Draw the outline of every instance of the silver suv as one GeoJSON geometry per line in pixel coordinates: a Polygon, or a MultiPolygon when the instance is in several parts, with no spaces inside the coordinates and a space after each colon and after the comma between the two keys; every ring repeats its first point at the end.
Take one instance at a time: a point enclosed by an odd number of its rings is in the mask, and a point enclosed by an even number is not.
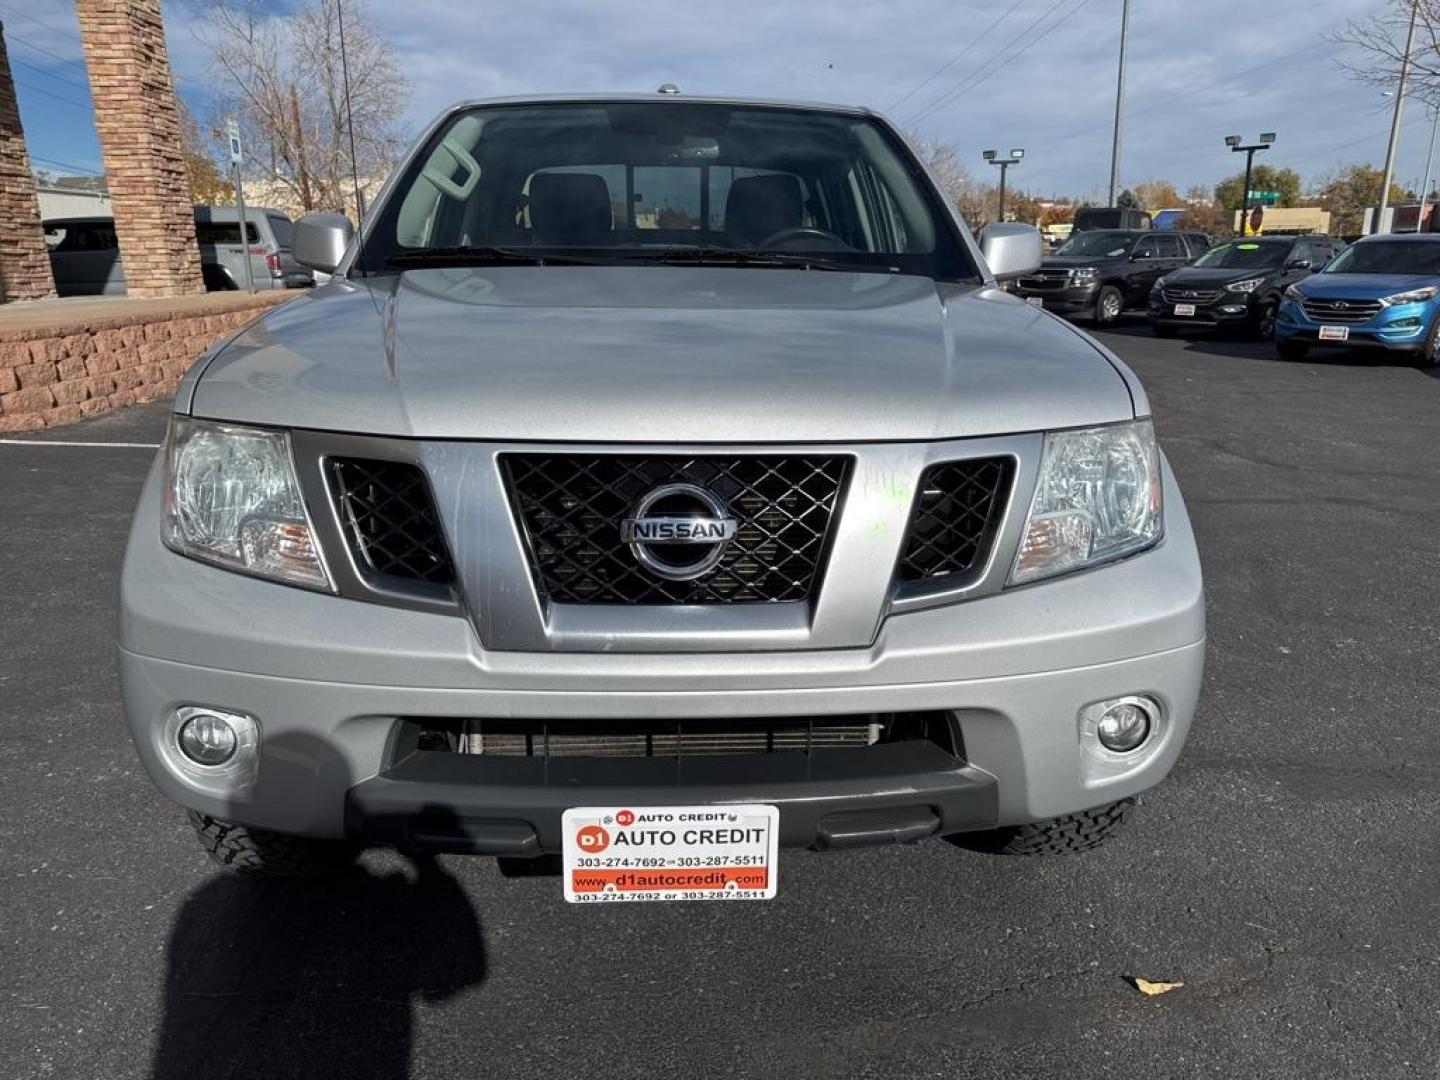
{"type": "Polygon", "coordinates": [[[296,224],[295,256],[335,281],[274,310],[192,366],[140,503],[123,571],[122,669],[126,709],[139,753],[155,784],[188,811],[210,854],[239,870],[313,873],[368,843],[503,856],[507,867],[562,854],[568,900],[773,896],[779,845],[838,848],[943,836],[991,850],[1030,854],[1090,848],[1114,829],[1137,794],[1162,780],[1182,749],[1200,688],[1204,640],[1201,573],[1190,525],[1134,374],[1090,337],[995,285],[1039,264],[1039,233],[1020,225],[991,226],[977,244],[895,128],[865,109],[662,95],[485,100],[447,110],[398,167],[357,238],[342,217],[314,216],[296,224]]]}

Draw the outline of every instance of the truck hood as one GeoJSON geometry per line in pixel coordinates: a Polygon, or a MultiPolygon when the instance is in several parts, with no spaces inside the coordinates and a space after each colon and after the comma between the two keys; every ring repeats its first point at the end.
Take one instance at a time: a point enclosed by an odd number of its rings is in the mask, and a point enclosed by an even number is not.
{"type": "Polygon", "coordinates": [[[1129,419],[1135,412],[1126,382],[1102,350],[1062,322],[994,288],[938,284],[927,278],[882,274],[696,267],[551,267],[425,269],[326,286],[270,312],[216,354],[196,383],[190,409],[196,416],[272,425],[442,439],[696,443],[926,440],[1087,425],[1129,419]]]}

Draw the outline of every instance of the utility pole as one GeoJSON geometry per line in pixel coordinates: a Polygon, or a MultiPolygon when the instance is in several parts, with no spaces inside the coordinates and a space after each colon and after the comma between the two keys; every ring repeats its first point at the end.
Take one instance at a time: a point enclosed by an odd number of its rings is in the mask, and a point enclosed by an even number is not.
{"type": "Polygon", "coordinates": [[[1391,123],[1381,188],[1379,207],[1373,230],[1377,233],[1383,230],[1389,202],[1389,191],[1393,178],[1394,164],[1397,151],[1411,55],[1418,16],[1419,0],[1413,0],[1404,52],[1402,58],[1391,123]]]}
{"type": "Polygon", "coordinates": [[[1224,141],[1232,152],[1246,152],[1246,160],[1241,203],[1240,235],[1244,236],[1248,225],[1248,218],[1250,206],[1250,188],[1254,153],[1264,151],[1275,141],[1276,134],[1272,132],[1260,134],[1257,144],[1242,145],[1243,138],[1237,135],[1227,136],[1224,141]]]}
{"type": "Polygon", "coordinates": [[[1128,23],[1130,0],[1122,0],[1122,17],[1120,34],[1115,113],[1113,134],[1108,206],[1114,208],[1117,204],[1117,193],[1119,185],[1119,165],[1121,146],[1126,46],[1128,34],[1128,23]]]}
{"type": "Polygon", "coordinates": [[[982,155],[990,164],[1001,167],[998,198],[998,218],[1002,223],[1005,219],[1006,179],[1008,167],[1019,164],[1024,156],[1025,152],[1023,148],[1010,149],[1008,158],[1000,159],[996,150],[991,149],[983,151],[982,155]]]}

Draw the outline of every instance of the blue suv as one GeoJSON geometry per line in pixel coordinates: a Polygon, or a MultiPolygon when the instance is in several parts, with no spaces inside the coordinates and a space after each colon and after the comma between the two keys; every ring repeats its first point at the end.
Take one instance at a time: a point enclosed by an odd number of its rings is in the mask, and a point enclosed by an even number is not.
{"type": "Polygon", "coordinates": [[[1361,239],[1339,255],[1322,271],[1286,288],[1278,314],[1275,333],[1277,350],[1284,359],[1300,360],[1315,346],[1355,346],[1379,348],[1412,355],[1421,367],[1435,367],[1440,355],[1440,234],[1393,235],[1385,234],[1361,239]]]}

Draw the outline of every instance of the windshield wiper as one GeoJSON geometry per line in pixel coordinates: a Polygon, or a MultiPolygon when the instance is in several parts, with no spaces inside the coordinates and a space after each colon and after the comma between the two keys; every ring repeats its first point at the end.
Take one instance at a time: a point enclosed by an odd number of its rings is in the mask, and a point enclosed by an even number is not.
{"type": "Polygon", "coordinates": [[[628,260],[675,264],[752,267],[791,268],[854,273],[899,273],[899,267],[848,262],[843,260],[799,253],[748,250],[707,247],[690,248],[669,248],[625,253],[623,257],[628,260]]]}
{"type": "Polygon", "coordinates": [[[400,267],[516,265],[543,266],[553,264],[580,265],[602,265],[612,261],[605,257],[553,252],[545,250],[489,246],[472,246],[467,245],[420,249],[390,254],[385,258],[388,265],[400,267]]]}

